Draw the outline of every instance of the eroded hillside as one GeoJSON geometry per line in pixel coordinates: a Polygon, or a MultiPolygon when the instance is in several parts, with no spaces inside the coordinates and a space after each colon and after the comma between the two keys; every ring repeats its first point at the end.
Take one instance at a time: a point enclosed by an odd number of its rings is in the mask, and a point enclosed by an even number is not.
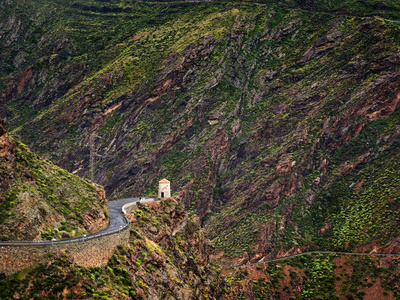
{"type": "Polygon", "coordinates": [[[96,232],[108,226],[108,221],[105,194],[103,188],[75,176],[32,153],[25,145],[8,135],[4,128],[4,122],[0,119],[0,240],[17,240],[34,241],[55,238],[64,238],[82,234],[96,232]]]}
{"type": "Polygon", "coordinates": [[[0,49],[8,60],[4,63],[2,94],[6,104],[1,114],[8,117],[10,128],[35,150],[46,154],[56,163],[74,173],[91,178],[104,185],[110,197],[134,196],[155,193],[158,178],[167,177],[172,183],[173,190],[188,189],[184,201],[187,208],[197,212],[219,251],[230,257],[241,257],[246,251],[253,261],[312,248],[346,250],[358,249],[388,251],[399,235],[399,104],[400,100],[399,47],[399,24],[391,19],[397,16],[396,7],[374,9],[369,0],[366,10],[351,11],[351,2],[332,2],[331,8],[319,2],[299,6],[270,3],[263,5],[232,3],[139,3],[66,1],[61,4],[48,1],[46,11],[39,0],[31,5],[31,10],[23,10],[22,1],[2,4],[7,14],[1,25],[10,42],[0,49]]]}

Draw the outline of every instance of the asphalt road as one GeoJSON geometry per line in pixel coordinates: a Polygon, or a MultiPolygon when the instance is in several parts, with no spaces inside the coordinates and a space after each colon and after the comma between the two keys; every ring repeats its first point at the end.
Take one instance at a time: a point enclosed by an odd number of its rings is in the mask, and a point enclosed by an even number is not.
{"type": "MultiPolygon", "coordinates": [[[[68,243],[81,242],[88,240],[93,239],[112,234],[116,233],[128,227],[129,223],[122,211],[123,206],[127,204],[137,202],[142,198],[126,198],[124,199],[114,200],[107,203],[109,215],[110,222],[108,227],[96,233],[88,235],[81,236],[65,239],[49,241],[37,242],[20,241],[6,242],[0,242],[0,246],[24,246],[45,245],[68,244],[68,243]]],[[[154,201],[154,199],[146,196],[144,202],[149,202],[154,201]]]]}

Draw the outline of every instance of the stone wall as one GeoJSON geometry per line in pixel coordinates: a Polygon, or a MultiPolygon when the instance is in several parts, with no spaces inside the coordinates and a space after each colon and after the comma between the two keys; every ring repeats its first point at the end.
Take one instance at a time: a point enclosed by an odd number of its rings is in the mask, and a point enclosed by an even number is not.
{"type": "Polygon", "coordinates": [[[2,274],[9,275],[31,265],[38,263],[46,262],[50,260],[52,255],[61,252],[67,252],[72,256],[77,264],[86,267],[104,266],[113,253],[116,246],[123,243],[127,242],[129,237],[129,225],[127,228],[118,233],[101,237],[94,239],[66,244],[62,244],[42,246],[37,245],[27,246],[0,246],[0,275],[2,274]]]}
{"type": "Polygon", "coordinates": [[[150,199],[141,200],[140,202],[136,202],[125,204],[122,208],[122,212],[123,210],[124,214],[130,213],[138,208],[138,203],[141,204],[147,204],[149,203],[160,202],[152,198],[148,198],[150,199]]]}

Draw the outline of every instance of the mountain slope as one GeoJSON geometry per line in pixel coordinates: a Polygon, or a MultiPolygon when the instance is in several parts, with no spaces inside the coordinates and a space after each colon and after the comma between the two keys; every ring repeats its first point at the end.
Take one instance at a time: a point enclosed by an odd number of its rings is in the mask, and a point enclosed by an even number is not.
{"type": "MultiPolygon", "coordinates": [[[[185,206],[199,214],[204,225],[209,228],[216,247],[232,258],[249,251],[252,260],[301,251],[307,248],[345,249],[366,248],[387,251],[399,235],[398,143],[399,137],[399,24],[389,19],[397,17],[395,2],[391,11],[380,9],[374,17],[370,8],[352,15],[351,2],[332,2],[334,12],[319,2],[282,4],[273,2],[263,5],[235,3],[139,3],[125,4],[119,1],[86,3],[77,1],[60,4],[49,2],[49,6],[60,8],[58,15],[43,18],[50,26],[34,24],[43,5],[30,12],[29,27],[42,29],[35,35],[22,25],[17,37],[29,36],[24,40],[37,48],[17,65],[17,53],[9,64],[11,71],[1,73],[5,83],[2,93],[7,105],[2,114],[8,117],[12,129],[35,150],[49,155],[51,160],[77,174],[91,178],[104,185],[111,198],[155,192],[159,178],[167,176],[176,192],[186,186],[185,206]]],[[[8,15],[23,19],[14,7],[8,15]]],[[[14,53],[28,52],[27,45],[14,53]]],[[[3,28],[12,24],[9,17],[3,28]]],[[[21,44],[14,42],[8,50],[21,44]]]]}
{"type": "Polygon", "coordinates": [[[6,134],[3,121],[0,121],[0,235],[0,240],[23,240],[27,241],[66,237],[99,231],[108,225],[106,214],[105,197],[104,190],[99,186],[72,175],[49,162],[41,159],[20,142],[6,134]]]}

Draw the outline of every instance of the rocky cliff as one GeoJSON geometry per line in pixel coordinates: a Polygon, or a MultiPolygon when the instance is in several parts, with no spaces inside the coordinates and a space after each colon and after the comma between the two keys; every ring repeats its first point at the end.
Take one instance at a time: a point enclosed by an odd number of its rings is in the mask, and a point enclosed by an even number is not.
{"type": "Polygon", "coordinates": [[[81,179],[54,165],[48,161],[41,159],[20,142],[7,134],[4,127],[4,122],[0,119],[0,240],[17,240],[34,241],[53,238],[63,238],[88,233],[96,232],[108,226],[105,194],[103,188],[81,179]]]}
{"type": "Polygon", "coordinates": [[[132,196],[155,192],[158,179],[168,177],[175,191],[189,187],[183,201],[187,209],[197,212],[219,251],[229,258],[248,257],[253,261],[312,248],[347,250],[357,249],[389,251],[399,235],[399,82],[399,14],[393,2],[357,1],[306,1],[270,2],[266,4],[224,3],[150,3],[109,1],[105,2],[65,1],[61,3],[34,1],[27,10],[23,1],[3,2],[2,33],[8,42],[1,47],[3,61],[1,93],[6,105],[0,112],[9,120],[11,130],[37,151],[71,172],[103,184],[111,197],[132,196]],[[352,4],[362,8],[355,11],[352,4]]]}

